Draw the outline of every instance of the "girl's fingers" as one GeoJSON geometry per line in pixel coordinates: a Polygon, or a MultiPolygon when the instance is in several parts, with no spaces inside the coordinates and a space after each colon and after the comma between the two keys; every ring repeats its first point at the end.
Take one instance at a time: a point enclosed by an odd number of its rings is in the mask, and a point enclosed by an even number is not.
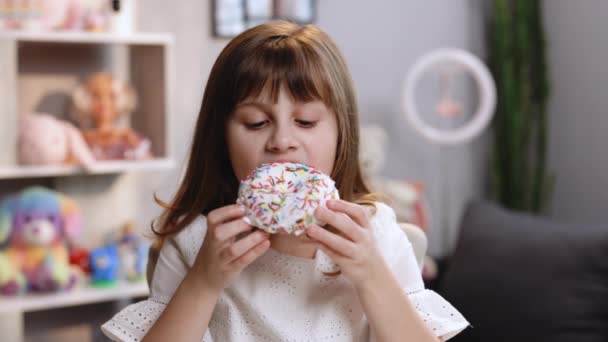
{"type": "Polygon", "coordinates": [[[308,236],[333,250],[338,253],[344,256],[351,257],[356,254],[356,247],[355,243],[336,234],[332,233],[325,229],[314,224],[309,227],[307,232],[308,236]]]}
{"type": "Polygon", "coordinates": [[[207,227],[216,227],[227,221],[231,221],[241,217],[245,215],[244,206],[237,204],[233,204],[216,209],[210,212],[207,216],[207,227]]]}
{"type": "Polygon", "coordinates": [[[242,269],[249,265],[251,263],[265,253],[270,246],[270,240],[266,239],[256,245],[252,248],[248,250],[245,254],[231,262],[239,268],[242,269]]]}
{"type": "Polygon", "coordinates": [[[255,246],[267,239],[268,241],[269,233],[261,230],[254,232],[243,238],[235,242],[226,248],[221,252],[223,257],[225,257],[229,263],[240,257],[255,246]]]}
{"type": "Polygon", "coordinates": [[[329,224],[341,232],[349,239],[353,241],[360,241],[362,237],[362,233],[361,229],[350,217],[343,213],[338,212],[334,212],[328,209],[322,207],[318,207],[315,211],[315,217],[319,220],[325,222],[329,224]]]}
{"type": "Polygon", "coordinates": [[[318,246],[318,248],[331,258],[331,259],[335,261],[335,262],[343,258],[340,254],[334,251],[330,248],[321,243],[319,243],[318,246]]]}
{"type": "Polygon", "coordinates": [[[253,227],[241,219],[236,219],[229,222],[219,225],[212,233],[215,239],[221,242],[227,241],[241,233],[251,230],[253,227]]]}
{"type": "Polygon", "coordinates": [[[363,206],[353,203],[348,202],[343,200],[329,200],[327,203],[328,208],[335,211],[343,213],[347,215],[355,222],[362,227],[369,227],[369,214],[367,210],[363,206]]]}

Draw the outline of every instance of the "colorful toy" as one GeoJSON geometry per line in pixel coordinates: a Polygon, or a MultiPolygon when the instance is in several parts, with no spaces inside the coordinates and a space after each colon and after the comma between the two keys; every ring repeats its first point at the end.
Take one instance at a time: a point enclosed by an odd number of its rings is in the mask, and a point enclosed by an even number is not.
{"type": "Polygon", "coordinates": [[[31,165],[81,164],[89,169],[94,161],[93,155],[84,140],[80,131],[70,123],[56,118],[48,114],[40,113],[34,113],[23,117],[20,122],[18,136],[18,160],[20,164],[31,165]]]}
{"type": "Polygon", "coordinates": [[[69,265],[67,242],[73,239],[81,228],[81,219],[79,209],[75,202],[63,194],[41,187],[31,187],[9,197],[0,204],[0,242],[4,247],[0,253],[0,293],[12,295],[26,291],[39,292],[45,292],[71,289],[77,280],[77,274],[69,265]]]}
{"type": "Polygon", "coordinates": [[[0,29],[21,30],[62,30],[64,29],[75,30],[102,31],[107,30],[109,11],[108,0],[0,0],[0,29]]]}
{"type": "Polygon", "coordinates": [[[90,254],[91,284],[96,287],[111,287],[116,285],[118,276],[119,268],[120,267],[118,246],[114,244],[101,247],[92,250],[90,254]]]}
{"type": "Polygon", "coordinates": [[[135,109],[137,101],[135,91],[125,82],[115,79],[108,73],[100,72],[90,76],[83,85],[78,86],[73,94],[74,112],[75,117],[84,133],[84,137],[91,149],[95,158],[99,160],[110,160],[121,159],[136,160],[147,159],[151,157],[150,146],[150,141],[126,125],[120,125],[118,120],[127,116],[135,109]]]}
{"type": "Polygon", "coordinates": [[[91,279],[93,286],[104,287],[110,287],[115,285],[119,281],[135,282],[145,280],[145,276],[148,257],[149,244],[143,237],[136,233],[135,226],[131,223],[127,223],[119,230],[113,231],[106,235],[104,239],[104,246],[91,250],[89,261],[91,273],[91,279]]]}
{"type": "Polygon", "coordinates": [[[122,230],[120,239],[118,244],[119,248],[120,266],[120,278],[133,282],[138,281],[145,280],[145,276],[148,257],[149,243],[136,233],[132,223],[127,223],[122,230]]]}
{"type": "Polygon", "coordinates": [[[71,265],[77,266],[84,274],[89,274],[91,273],[89,261],[90,252],[86,248],[80,247],[71,247],[70,250],[69,260],[71,265]]]}

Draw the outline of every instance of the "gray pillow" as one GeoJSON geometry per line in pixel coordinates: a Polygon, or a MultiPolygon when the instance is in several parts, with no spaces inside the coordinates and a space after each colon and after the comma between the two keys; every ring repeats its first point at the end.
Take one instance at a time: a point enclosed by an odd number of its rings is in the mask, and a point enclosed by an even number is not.
{"type": "Polygon", "coordinates": [[[608,341],[608,226],[600,226],[558,223],[548,219],[502,209],[486,202],[476,201],[469,205],[463,218],[458,244],[438,289],[441,294],[463,313],[473,326],[457,337],[453,341],[552,341],[561,342],[572,341],[583,342],[608,341]]]}

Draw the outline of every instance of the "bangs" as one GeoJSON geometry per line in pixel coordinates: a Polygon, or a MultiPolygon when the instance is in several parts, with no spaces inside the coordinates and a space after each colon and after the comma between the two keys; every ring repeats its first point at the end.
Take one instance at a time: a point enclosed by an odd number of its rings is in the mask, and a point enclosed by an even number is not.
{"type": "Polygon", "coordinates": [[[273,103],[278,101],[279,91],[284,87],[295,102],[306,102],[320,100],[329,108],[334,108],[335,102],[331,95],[328,76],[329,71],[324,68],[322,59],[314,50],[289,37],[279,37],[262,44],[249,55],[244,57],[236,66],[235,74],[236,82],[235,105],[249,99],[258,98],[263,92],[267,93],[273,103]]]}

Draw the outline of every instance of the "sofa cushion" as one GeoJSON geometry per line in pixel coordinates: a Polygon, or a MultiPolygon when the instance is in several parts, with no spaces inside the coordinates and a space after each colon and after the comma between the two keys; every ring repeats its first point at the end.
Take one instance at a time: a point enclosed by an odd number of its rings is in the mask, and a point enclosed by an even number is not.
{"type": "Polygon", "coordinates": [[[579,342],[608,341],[608,226],[559,223],[548,219],[503,209],[487,202],[477,201],[469,204],[462,221],[461,232],[457,246],[439,288],[439,292],[458,309],[473,326],[457,337],[453,341],[551,341],[558,342],[575,341],[579,342]]]}

